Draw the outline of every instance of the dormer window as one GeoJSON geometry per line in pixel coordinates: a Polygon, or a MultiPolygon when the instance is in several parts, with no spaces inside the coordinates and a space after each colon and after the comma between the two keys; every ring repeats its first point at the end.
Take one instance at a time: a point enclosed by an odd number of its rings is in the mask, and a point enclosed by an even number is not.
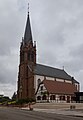
{"type": "Polygon", "coordinates": [[[41,92],[43,90],[43,86],[41,86],[41,92]]]}
{"type": "Polygon", "coordinates": [[[41,79],[38,79],[38,86],[41,82],[41,79]]]}

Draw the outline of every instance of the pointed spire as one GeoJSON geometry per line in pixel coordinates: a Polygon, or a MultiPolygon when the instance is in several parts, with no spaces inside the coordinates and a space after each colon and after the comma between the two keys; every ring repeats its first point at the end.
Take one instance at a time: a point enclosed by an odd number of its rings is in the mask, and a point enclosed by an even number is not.
{"type": "Polygon", "coordinates": [[[28,4],[28,15],[26,25],[24,37],[24,42],[27,43],[31,41],[32,41],[32,37],[31,28],[29,15],[29,2],[28,4]]]}

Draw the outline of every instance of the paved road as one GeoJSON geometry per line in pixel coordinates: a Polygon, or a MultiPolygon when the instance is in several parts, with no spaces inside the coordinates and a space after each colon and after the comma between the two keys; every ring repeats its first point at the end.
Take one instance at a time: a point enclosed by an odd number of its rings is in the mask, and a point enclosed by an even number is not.
{"type": "Polygon", "coordinates": [[[40,112],[34,111],[30,111],[18,109],[10,108],[0,108],[0,120],[83,120],[83,118],[79,117],[81,118],[77,117],[74,117],[61,115],[49,113],[40,112]]]}

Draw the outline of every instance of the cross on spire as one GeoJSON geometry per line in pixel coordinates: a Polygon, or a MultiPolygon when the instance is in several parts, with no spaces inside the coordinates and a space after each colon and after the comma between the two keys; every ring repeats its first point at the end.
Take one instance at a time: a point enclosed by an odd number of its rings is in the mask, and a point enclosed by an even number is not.
{"type": "Polygon", "coordinates": [[[29,13],[29,2],[28,4],[28,15],[29,13]]]}

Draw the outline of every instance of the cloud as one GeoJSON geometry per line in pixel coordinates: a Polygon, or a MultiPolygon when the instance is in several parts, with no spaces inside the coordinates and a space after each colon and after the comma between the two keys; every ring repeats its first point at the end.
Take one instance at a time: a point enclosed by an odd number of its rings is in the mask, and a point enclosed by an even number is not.
{"type": "Polygon", "coordinates": [[[7,92],[7,95],[11,96],[13,93],[15,88],[16,91],[17,72],[18,74],[17,66],[18,68],[18,53],[20,37],[19,38],[20,34],[19,35],[20,31],[20,25],[21,23],[20,16],[17,4],[17,0],[13,1],[9,0],[6,1],[2,0],[4,1],[0,1],[0,64],[1,62],[0,67],[0,91],[1,91],[6,95],[7,92]],[[19,25],[17,21],[19,21],[20,24],[19,25]],[[14,7],[11,6],[16,6],[14,7]],[[11,90],[8,89],[10,88],[11,90]],[[6,86],[8,87],[5,87],[6,86]]]}

